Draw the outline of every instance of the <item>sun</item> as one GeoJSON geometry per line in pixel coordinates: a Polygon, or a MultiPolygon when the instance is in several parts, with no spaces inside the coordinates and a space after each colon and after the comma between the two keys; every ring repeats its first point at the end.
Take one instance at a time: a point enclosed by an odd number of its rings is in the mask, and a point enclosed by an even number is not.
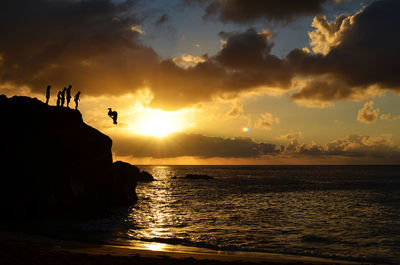
{"type": "Polygon", "coordinates": [[[140,112],[135,119],[135,120],[131,125],[131,130],[136,134],[151,136],[162,138],[176,132],[183,131],[185,123],[181,112],[177,111],[165,111],[147,108],[146,108],[140,112]]]}

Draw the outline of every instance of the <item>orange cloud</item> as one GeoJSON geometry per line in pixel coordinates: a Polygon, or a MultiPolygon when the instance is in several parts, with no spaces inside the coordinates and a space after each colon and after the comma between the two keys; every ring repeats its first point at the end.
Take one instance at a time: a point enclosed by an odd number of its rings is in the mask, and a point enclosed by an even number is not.
{"type": "Polygon", "coordinates": [[[267,130],[271,130],[273,124],[278,124],[280,123],[280,119],[278,117],[274,117],[273,114],[269,113],[263,113],[265,114],[261,114],[260,117],[255,123],[254,127],[257,128],[262,128],[267,130]]]}
{"type": "Polygon", "coordinates": [[[311,25],[311,26],[315,28],[313,31],[309,32],[310,42],[312,49],[315,53],[321,53],[325,55],[333,48],[341,44],[342,39],[346,33],[350,30],[353,23],[354,23],[353,16],[341,15],[337,17],[335,21],[329,22],[325,16],[315,16],[311,25]]]}
{"type": "Polygon", "coordinates": [[[381,120],[390,120],[391,116],[390,112],[389,114],[381,114],[380,117],[381,120]]]}
{"type": "Polygon", "coordinates": [[[379,111],[381,110],[377,109],[374,109],[373,106],[374,102],[373,101],[369,101],[364,104],[364,106],[358,112],[357,119],[359,122],[366,123],[373,123],[378,119],[379,111]]]}
{"type": "Polygon", "coordinates": [[[238,101],[235,101],[232,107],[227,113],[226,115],[231,118],[236,118],[240,116],[244,111],[243,106],[243,104],[238,101]]]}
{"type": "Polygon", "coordinates": [[[173,62],[179,66],[186,69],[190,67],[192,67],[198,64],[199,63],[204,63],[206,60],[207,59],[203,57],[199,57],[188,54],[184,54],[179,57],[177,57],[173,58],[173,62]]]}
{"type": "Polygon", "coordinates": [[[285,145],[257,142],[250,138],[229,138],[213,137],[197,134],[191,134],[179,133],[163,139],[152,137],[129,135],[115,135],[113,138],[113,152],[120,157],[129,157],[144,161],[151,159],[159,159],[156,161],[178,161],[177,159],[184,157],[190,158],[194,160],[198,158],[204,162],[208,159],[218,161],[233,159],[232,161],[246,160],[255,162],[254,158],[266,164],[265,159],[272,161],[287,161],[284,163],[292,163],[289,161],[311,161],[310,158],[317,159],[321,159],[325,161],[334,161],[340,158],[342,163],[346,161],[356,161],[361,162],[365,160],[370,162],[377,161],[388,163],[400,163],[400,148],[392,142],[391,135],[385,135],[371,136],[354,134],[343,138],[335,139],[325,144],[319,144],[313,141],[310,143],[303,143],[298,140],[299,134],[294,134],[284,137],[290,142],[285,145]]]}

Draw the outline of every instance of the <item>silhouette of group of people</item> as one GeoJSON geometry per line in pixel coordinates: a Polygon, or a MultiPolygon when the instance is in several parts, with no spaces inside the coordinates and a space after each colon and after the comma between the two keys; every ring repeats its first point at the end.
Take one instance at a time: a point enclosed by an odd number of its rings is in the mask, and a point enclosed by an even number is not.
{"type": "MultiPolygon", "coordinates": [[[[66,107],[70,108],[69,107],[69,105],[72,97],[71,94],[71,90],[72,86],[70,84],[67,89],[65,86],[63,90],[58,92],[57,97],[56,106],[59,107],[64,107],[65,101],[66,99],[66,107]]],[[[78,108],[78,104],[80,100],[80,91],[78,91],[76,95],[74,97],[75,106],[75,110],[79,109],[78,108]]],[[[48,105],[49,103],[51,86],[49,84],[46,91],[46,104],[48,105]]]]}
{"type": "MultiPolygon", "coordinates": [[[[72,97],[71,96],[71,90],[72,86],[70,85],[66,88],[65,86],[63,90],[58,92],[57,97],[56,106],[59,107],[64,107],[65,101],[66,99],[66,107],[69,108],[69,105],[72,97]]],[[[116,111],[112,111],[112,108],[108,108],[108,116],[112,118],[114,124],[117,124],[118,113],[116,111]]],[[[75,106],[75,110],[79,109],[78,108],[78,104],[80,100],[80,91],[78,91],[76,95],[74,97],[75,106]]],[[[48,84],[46,91],[46,104],[48,105],[49,103],[51,86],[49,85],[48,84]]]]}

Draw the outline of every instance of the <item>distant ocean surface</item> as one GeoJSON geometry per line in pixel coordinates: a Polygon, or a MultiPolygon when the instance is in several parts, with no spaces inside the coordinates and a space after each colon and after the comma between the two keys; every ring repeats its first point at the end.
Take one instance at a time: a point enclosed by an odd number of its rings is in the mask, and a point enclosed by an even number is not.
{"type": "Polygon", "coordinates": [[[148,183],[139,183],[136,189],[140,200],[127,212],[117,214],[112,218],[90,222],[79,227],[83,230],[110,242],[127,245],[133,240],[138,240],[227,251],[239,251],[277,253],[371,262],[400,263],[400,166],[139,166],[140,169],[152,173],[156,181],[148,183]],[[215,177],[211,180],[197,180],[179,179],[187,174],[205,174],[215,177]]]}

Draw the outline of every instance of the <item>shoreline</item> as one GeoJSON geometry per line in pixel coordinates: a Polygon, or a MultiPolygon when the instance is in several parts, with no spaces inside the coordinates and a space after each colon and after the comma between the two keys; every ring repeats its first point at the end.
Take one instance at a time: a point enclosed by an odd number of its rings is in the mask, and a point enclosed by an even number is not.
{"type": "Polygon", "coordinates": [[[44,236],[13,232],[0,232],[0,249],[2,249],[0,256],[1,264],[47,264],[46,262],[32,263],[27,262],[27,260],[49,260],[50,264],[55,262],[59,264],[128,264],[132,263],[141,264],[205,264],[308,264],[312,265],[323,264],[373,264],[369,263],[303,256],[268,253],[246,252],[239,252],[217,251],[192,247],[170,245],[159,243],[153,243],[138,241],[133,241],[131,246],[123,245],[101,244],[59,239],[44,236]],[[22,255],[24,257],[14,257],[22,255]]]}

